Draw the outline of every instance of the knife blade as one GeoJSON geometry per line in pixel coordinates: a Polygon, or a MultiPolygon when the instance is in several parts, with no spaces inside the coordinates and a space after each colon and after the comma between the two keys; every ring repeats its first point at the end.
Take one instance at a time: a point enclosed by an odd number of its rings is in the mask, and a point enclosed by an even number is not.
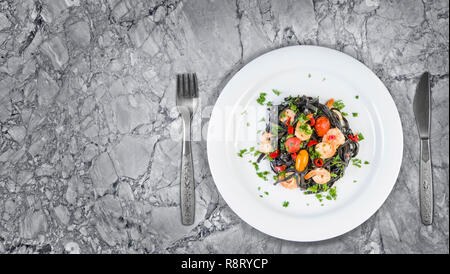
{"type": "Polygon", "coordinates": [[[430,88],[429,73],[425,71],[422,75],[417,86],[415,95],[413,103],[413,108],[415,116],[417,126],[420,138],[429,138],[430,126],[430,111],[431,107],[430,100],[430,88]]]}
{"type": "Polygon", "coordinates": [[[420,159],[419,182],[420,190],[419,188],[420,211],[422,223],[426,225],[431,225],[433,221],[433,193],[432,170],[430,146],[430,140],[431,108],[430,95],[431,91],[430,84],[430,76],[428,72],[425,72],[421,77],[418,84],[414,98],[413,105],[413,109],[420,138],[420,159]]]}

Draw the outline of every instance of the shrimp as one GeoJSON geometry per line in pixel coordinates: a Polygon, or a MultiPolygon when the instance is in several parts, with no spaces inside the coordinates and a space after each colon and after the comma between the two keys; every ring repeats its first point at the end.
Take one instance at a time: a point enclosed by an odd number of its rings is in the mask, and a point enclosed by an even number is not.
{"type": "Polygon", "coordinates": [[[345,137],[341,131],[337,128],[333,128],[329,130],[328,130],[326,134],[324,136],[322,140],[322,142],[325,142],[330,144],[336,148],[345,143],[345,137]]]}
{"type": "Polygon", "coordinates": [[[259,145],[259,151],[263,153],[269,153],[273,151],[273,148],[271,142],[271,138],[273,137],[272,133],[266,132],[264,132],[261,138],[259,145]]]}
{"type": "Polygon", "coordinates": [[[325,159],[333,157],[336,152],[336,147],[333,145],[329,143],[325,142],[320,142],[322,143],[318,143],[315,147],[316,153],[317,151],[320,155],[320,158],[325,159]]]}
{"type": "Polygon", "coordinates": [[[309,140],[312,134],[312,130],[310,125],[309,124],[302,124],[301,121],[299,121],[296,126],[295,131],[295,135],[302,141],[304,141],[309,140]],[[306,131],[304,128],[301,128],[302,126],[303,125],[303,127],[306,127],[306,131]]]}
{"type": "Polygon", "coordinates": [[[317,168],[307,173],[304,178],[306,179],[306,180],[311,178],[318,184],[326,184],[331,179],[331,175],[329,171],[327,169],[321,168],[317,168]]]}
{"type": "Polygon", "coordinates": [[[280,115],[280,121],[284,123],[288,121],[288,120],[292,122],[295,118],[295,112],[288,108],[287,107],[280,115]]]}
{"type": "MultiPolygon", "coordinates": [[[[296,175],[292,177],[291,178],[284,181],[281,181],[280,184],[284,187],[288,189],[292,189],[297,188],[297,183],[296,179],[298,176],[296,175]]],[[[281,175],[278,177],[282,180],[283,178],[291,176],[293,173],[294,172],[289,172],[284,175],[286,176],[281,175]]]]}

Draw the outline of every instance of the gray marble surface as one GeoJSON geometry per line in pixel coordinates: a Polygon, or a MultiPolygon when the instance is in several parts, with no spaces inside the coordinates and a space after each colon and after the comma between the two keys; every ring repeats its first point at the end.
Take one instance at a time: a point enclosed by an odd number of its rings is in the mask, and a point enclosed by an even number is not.
{"type": "MultiPolygon", "coordinates": [[[[360,253],[448,253],[449,249],[449,61],[449,1],[410,0],[406,1],[357,0],[351,1],[217,0],[165,1],[123,0],[84,1],[80,0],[0,0],[0,253],[360,253]],[[194,225],[186,227],[180,224],[179,199],[179,178],[180,144],[170,135],[180,130],[181,120],[174,106],[175,73],[196,70],[200,80],[200,94],[203,106],[212,105],[229,77],[250,60],[275,48],[298,44],[319,45],[340,50],[362,61],[376,73],[389,89],[399,110],[404,130],[404,159],[395,188],[379,211],[359,227],[340,237],[315,243],[299,243],[280,240],[266,235],[250,227],[232,212],[218,193],[208,168],[205,140],[193,144],[197,193],[197,218],[194,225]],[[419,142],[412,109],[412,102],[418,77],[426,69],[432,74],[432,155],[435,190],[435,223],[429,227],[421,225],[418,205],[418,170],[419,142]]],[[[202,127],[207,126],[208,119],[202,119],[202,127]]]]}

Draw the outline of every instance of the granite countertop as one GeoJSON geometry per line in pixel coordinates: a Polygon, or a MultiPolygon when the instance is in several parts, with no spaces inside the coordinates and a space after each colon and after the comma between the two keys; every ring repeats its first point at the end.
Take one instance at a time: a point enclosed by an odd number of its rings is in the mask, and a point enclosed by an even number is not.
{"type": "MultiPolygon", "coordinates": [[[[448,253],[449,249],[449,54],[449,1],[419,1],[339,0],[321,1],[229,0],[225,1],[203,0],[180,1],[114,0],[90,1],[76,0],[0,1],[0,253],[361,253],[448,253]],[[330,47],[351,55],[370,67],[387,86],[399,110],[404,132],[403,164],[394,189],[379,211],[358,228],[334,239],[312,243],[296,243],[270,237],[252,228],[233,213],[218,193],[208,167],[205,139],[193,144],[197,198],[195,225],[181,226],[179,207],[179,176],[181,120],[175,106],[175,73],[195,70],[199,76],[202,110],[206,117],[225,83],[238,69],[257,56],[276,48],[298,44],[330,47]],[[419,141],[412,109],[412,102],[418,78],[425,69],[432,74],[432,125],[431,144],[435,193],[435,223],[427,228],[420,223],[418,193],[419,141]]],[[[199,127],[206,128],[209,119],[203,118],[199,127]]]]}

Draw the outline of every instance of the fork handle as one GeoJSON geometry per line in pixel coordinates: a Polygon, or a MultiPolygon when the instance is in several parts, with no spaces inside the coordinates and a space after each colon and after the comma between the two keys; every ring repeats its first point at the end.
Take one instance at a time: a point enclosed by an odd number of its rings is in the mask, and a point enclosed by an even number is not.
{"type": "Polygon", "coordinates": [[[188,119],[184,119],[183,134],[182,153],[180,181],[181,207],[181,220],[183,225],[191,225],[194,223],[195,211],[195,188],[194,177],[193,164],[191,142],[191,122],[190,118],[188,119]]]}
{"type": "Polygon", "coordinates": [[[420,146],[421,153],[420,166],[419,178],[420,182],[420,207],[421,217],[423,224],[427,225],[431,225],[433,221],[433,190],[432,173],[432,169],[430,147],[430,143],[429,139],[421,139],[420,146]]]}

